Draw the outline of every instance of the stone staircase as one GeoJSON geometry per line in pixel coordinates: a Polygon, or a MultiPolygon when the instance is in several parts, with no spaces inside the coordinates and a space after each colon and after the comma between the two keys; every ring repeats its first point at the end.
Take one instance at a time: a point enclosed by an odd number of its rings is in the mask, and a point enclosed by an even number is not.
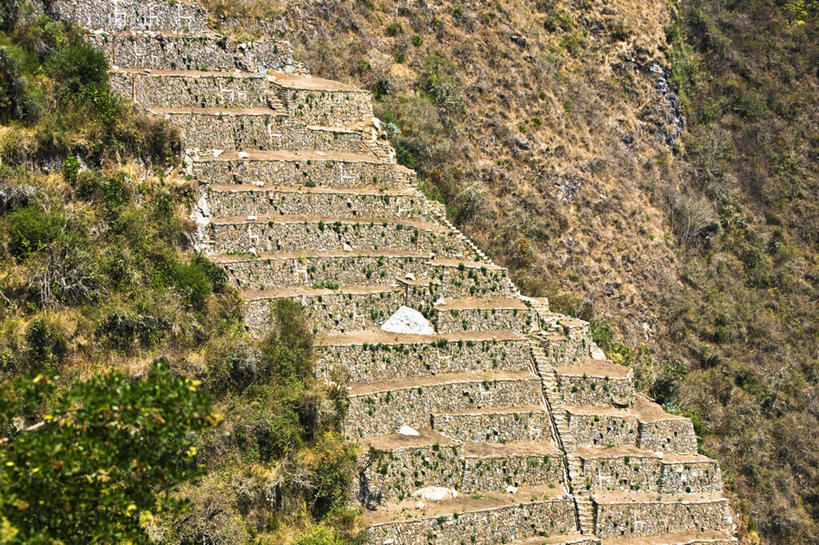
{"type": "Polygon", "coordinates": [[[87,27],[90,39],[110,57],[113,88],[147,110],[178,125],[185,135],[188,174],[200,184],[201,196],[192,214],[198,226],[196,246],[225,268],[231,283],[244,295],[246,326],[257,336],[270,326],[270,304],[285,297],[299,301],[316,334],[316,375],[347,386],[350,405],[344,424],[345,435],[361,444],[360,471],[354,494],[362,507],[368,543],[375,545],[546,544],[724,544],[732,542],[730,517],[717,464],[697,454],[692,425],[634,392],[631,370],[610,363],[592,341],[587,323],[550,312],[547,299],[523,297],[506,273],[446,219],[443,206],[426,199],[416,188],[414,173],[398,165],[373,113],[368,92],[311,76],[293,57],[288,42],[266,39],[240,45],[210,30],[206,12],[189,2],[156,0],[53,0],[50,11],[87,27]],[[420,313],[419,329],[381,329],[404,306],[420,313]]]}

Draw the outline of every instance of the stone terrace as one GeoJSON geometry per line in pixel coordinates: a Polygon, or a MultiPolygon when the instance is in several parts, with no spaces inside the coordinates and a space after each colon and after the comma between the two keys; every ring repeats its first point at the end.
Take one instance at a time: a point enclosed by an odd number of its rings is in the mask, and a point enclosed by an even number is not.
{"type": "Polygon", "coordinates": [[[197,224],[197,247],[226,269],[231,283],[244,294],[246,325],[257,335],[270,327],[269,305],[281,297],[300,301],[316,334],[318,377],[347,385],[350,404],[344,432],[361,445],[355,497],[363,505],[368,544],[377,545],[464,544],[565,545],[666,545],[731,543],[732,523],[717,463],[699,454],[691,421],[668,413],[635,390],[632,370],[612,363],[593,342],[586,322],[550,312],[547,300],[521,296],[506,274],[445,219],[443,205],[427,200],[415,185],[415,173],[395,164],[393,152],[373,115],[369,92],[312,76],[293,57],[289,43],[269,38],[238,44],[210,29],[207,13],[190,2],[157,0],[53,0],[50,12],[87,27],[91,40],[110,57],[113,87],[143,108],[178,125],[186,138],[186,164],[201,193],[191,217],[197,224]],[[402,305],[416,309],[428,324],[422,335],[415,330],[386,331],[380,328],[402,305]]]}

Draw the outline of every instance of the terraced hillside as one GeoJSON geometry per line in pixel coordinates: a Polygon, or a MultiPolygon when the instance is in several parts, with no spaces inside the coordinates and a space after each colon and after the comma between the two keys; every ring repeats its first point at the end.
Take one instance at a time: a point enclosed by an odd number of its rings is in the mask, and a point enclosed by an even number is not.
{"type": "Polygon", "coordinates": [[[268,326],[270,305],[282,297],[300,300],[318,338],[317,375],[348,384],[349,407],[344,433],[362,445],[357,491],[369,543],[381,545],[598,543],[647,544],[732,543],[732,520],[716,462],[699,455],[691,421],[668,413],[635,390],[630,369],[610,362],[592,342],[587,323],[550,312],[547,300],[521,296],[506,274],[446,220],[441,204],[428,200],[416,187],[414,173],[398,165],[373,115],[368,92],[309,76],[307,69],[293,61],[289,44],[273,40],[238,45],[209,30],[204,11],[182,1],[56,1],[50,9],[87,27],[96,44],[109,54],[115,87],[149,111],[173,121],[184,131],[190,174],[200,183],[201,197],[193,214],[198,226],[198,246],[226,269],[232,283],[244,293],[247,326],[260,334],[268,326]],[[402,306],[415,310],[427,320],[412,328],[381,328],[402,306]]]}

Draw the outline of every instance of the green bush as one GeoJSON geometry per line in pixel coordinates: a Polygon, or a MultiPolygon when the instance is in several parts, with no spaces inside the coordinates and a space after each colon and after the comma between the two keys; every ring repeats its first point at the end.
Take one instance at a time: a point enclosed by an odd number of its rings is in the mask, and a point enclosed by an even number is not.
{"type": "Polygon", "coordinates": [[[68,45],[58,50],[48,61],[46,65],[46,73],[58,84],[58,93],[66,100],[83,93],[86,87],[104,88],[108,82],[108,63],[104,54],[85,41],[79,41],[68,45]]]}
{"type": "Polygon", "coordinates": [[[105,315],[100,321],[95,333],[98,338],[106,345],[116,350],[129,353],[136,348],[147,348],[157,345],[168,325],[164,319],[145,314],[127,313],[112,311],[105,315]]]}
{"type": "Polygon", "coordinates": [[[30,368],[39,369],[52,366],[61,362],[67,351],[67,344],[64,333],[59,326],[50,323],[42,317],[37,317],[27,325],[25,336],[28,347],[27,357],[30,368]]]}
{"type": "Polygon", "coordinates": [[[7,31],[13,28],[19,16],[20,12],[19,0],[0,0],[0,31],[7,31]]]}
{"type": "Polygon", "coordinates": [[[287,383],[299,383],[312,376],[313,354],[312,335],[303,315],[303,311],[300,305],[291,299],[280,299],[275,302],[272,311],[272,318],[275,328],[265,337],[260,346],[263,354],[262,359],[263,368],[267,379],[287,383]]]}
{"type": "Polygon", "coordinates": [[[13,119],[28,119],[35,117],[36,109],[34,105],[28,98],[26,94],[26,86],[18,64],[12,57],[8,48],[0,46],[0,121],[7,121],[13,119]]]}
{"type": "Polygon", "coordinates": [[[297,537],[293,544],[294,545],[344,545],[344,541],[337,537],[335,533],[322,526],[317,526],[312,528],[307,532],[297,537]]]}
{"type": "Polygon", "coordinates": [[[31,255],[38,252],[47,246],[58,241],[66,228],[66,220],[61,214],[54,212],[44,212],[39,207],[31,205],[11,213],[8,217],[8,230],[10,237],[9,251],[18,261],[22,261],[31,255]]]}
{"type": "Polygon", "coordinates": [[[61,168],[61,173],[65,182],[73,185],[77,181],[77,177],[80,167],[80,163],[76,157],[72,156],[68,156],[63,161],[61,168]]]}

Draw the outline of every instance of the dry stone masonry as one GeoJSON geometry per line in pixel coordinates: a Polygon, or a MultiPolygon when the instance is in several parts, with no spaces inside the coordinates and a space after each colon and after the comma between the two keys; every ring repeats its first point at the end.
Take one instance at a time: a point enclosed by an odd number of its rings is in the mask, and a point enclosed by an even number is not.
{"type": "Polygon", "coordinates": [[[587,322],[550,312],[547,300],[522,297],[506,274],[446,220],[442,204],[429,201],[415,186],[415,173],[398,165],[374,115],[369,92],[311,76],[294,58],[289,43],[270,38],[239,44],[213,30],[206,12],[192,2],[177,0],[52,0],[47,10],[86,28],[93,43],[110,57],[113,88],[141,107],[178,125],[185,135],[187,168],[202,192],[191,215],[197,224],[197,247],[226,269],[232,285],[244,292],[246,326],[256,335],[270,327],[270,304],[284,297],[300,302],[317,336],[317,376],[347,386],[350,406],[344,425],[346,435],[361,445],[356,491],[370,545],[455,545],[732,544],[732,519],[717,463],[699,454],[691,421],[668,413],[634,389],[633,371],[609,361],[592,340],[587,322]]]}

